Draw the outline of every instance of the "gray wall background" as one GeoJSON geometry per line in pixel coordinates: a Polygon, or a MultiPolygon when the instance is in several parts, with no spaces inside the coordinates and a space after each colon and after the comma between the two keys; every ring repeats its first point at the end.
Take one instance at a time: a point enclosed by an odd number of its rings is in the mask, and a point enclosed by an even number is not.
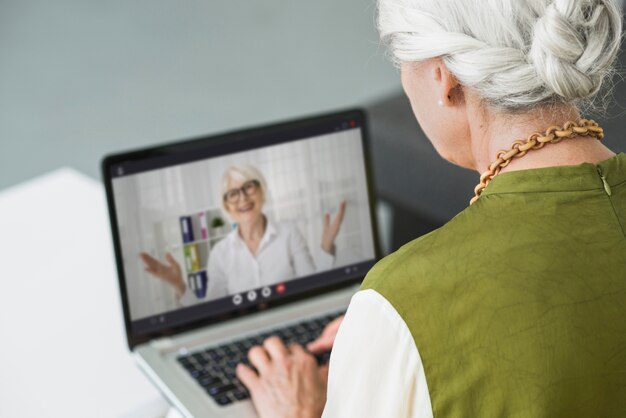
{"type": "Polygon", "coordinates": [[[171,1],[163,0],[103,1],[97,0],[0,0],[0,190],[58,167],[68,165],[97,178],[99,160],[105,153],[203,134],[216,132],[371,102],[399,90],[397,71],[387,63],[379,46],[374,25],[374,0],[356,0],[171,1]]]}
{"type": "MultiPolygon", "coordinates": [[[[62,166],[70,166],[99,179],[99,160],[107,153],[352,106],[364,106],[369,112],[377,192],[392,205],[395,216],[393,247],[442,223],[466,207],[479,175],[453,166],[440,159],[416,123],[406,99],[402,95],[397,71],[386,61],[374,25],[375,0],[330,0],[198,1],[136,0],[132,1],[70,0],[0,0],[0,190],[62,166]]],[[[616,151],[626,151],[626,84],[618,78],[613,98],[618,101],[603,116],[594,115],[605,129],[607,144],[616,151]]],[[[626,55],[622,53],[618,69],[625,75],[626,55]]]]}

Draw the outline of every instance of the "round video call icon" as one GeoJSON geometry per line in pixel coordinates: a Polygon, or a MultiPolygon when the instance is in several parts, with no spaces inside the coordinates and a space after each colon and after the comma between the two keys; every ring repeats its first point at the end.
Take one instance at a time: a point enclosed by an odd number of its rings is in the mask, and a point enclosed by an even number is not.
{"type": "Polygon", "coordinates": [[[248,301],[252,302],[252,301],[256,300],[257,296],[257,295],[256,291],[252,290],[251,290],[247,293],[247,297],[248,301]]]}
{"type": "Polygon", "coordinates": [[[237,295],[234,295],[232,300],[233,304],[238,305],[240,305],[242,303],[243,299],[241,295],[239,294],[235,294],[237,295]]]}
{"type": "Polygon", "coordinates": [[[271,294],[272,293],[271,288],[266,286],[267,287],[262,288],[261,293],[261,294],[264,298],[268,298],[271,294]]]}

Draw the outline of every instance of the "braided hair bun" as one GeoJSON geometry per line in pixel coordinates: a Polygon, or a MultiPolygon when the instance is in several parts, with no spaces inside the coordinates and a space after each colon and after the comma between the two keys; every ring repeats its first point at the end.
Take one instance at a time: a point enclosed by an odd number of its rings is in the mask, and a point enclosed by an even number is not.
{"type": "Polygon", "coordinates": [[[619,8],[614,0],[482,0],[478,2],[463,0],[378,0],[378,26],[381,38],[389,47],[389,51],[395,63],[420,61],[440,56],[461,84],[475,89],[489,105],[506,110],[525,110],[547,103],[561,102],[574,103],[592,99],[610,73],[618,52],[621,39],[622,22],[619,8]]]}
{"type": "Polygon", "coordinates": [[[567,101],[589,97],[598,91],[614,60],[619,44],[621,19],[614,5],[610,2],[599,0],[556,0],[546,6],[543,13],[533,25],[532,42],[528,57],[532,63],[538,76],[548,89],[552,90],[555,94],[567,101]]]}

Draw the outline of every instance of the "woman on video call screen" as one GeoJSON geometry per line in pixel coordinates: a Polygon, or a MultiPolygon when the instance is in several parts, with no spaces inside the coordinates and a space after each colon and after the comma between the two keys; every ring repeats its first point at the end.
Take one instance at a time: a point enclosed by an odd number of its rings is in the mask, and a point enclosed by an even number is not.
{"type": "Polygon", "coordinates": [[[344,217],[346,202],[341,201],[337,215],[332,220],[329,214],[325,215],[320,249],[314,258],[297,226],[286,223],[274,223],[262,212],[267,194],[267,186],[263,174],[254,166],[247,164],[229,166],[222,178],[221,189],[222,208],[236,227],[215,245],[208,256],[208,283],[206,293],[201,295],[191,290],[184,279],[181,267],[171,254],[167,252],[164,263],[144,252],[140,254],[147,272],[171,285],[182,306],[188,306],[201,301],[211,300],[256,288],[277,283],[331,269],[334,262],[334,243],[344,217]]]}
{"type": "Polygon", "coordinates": [[[313,277],[374,258],[374,250],[363,152],[360,129],[350,129],[279,144],[162,167],[116,178],[113,183],[131,317],[135,320],[241,294],[301,278],[313,277]]]}

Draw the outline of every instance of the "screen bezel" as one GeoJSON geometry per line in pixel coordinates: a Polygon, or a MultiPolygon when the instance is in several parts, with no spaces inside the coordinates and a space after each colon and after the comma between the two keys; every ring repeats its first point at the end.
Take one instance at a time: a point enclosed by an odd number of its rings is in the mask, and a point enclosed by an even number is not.
{"type": "MultiPolygon", "coordinates": [[[[101,164],[102,174],[107,200],[115,256],[128,345],[131,350],[138,345],[154,339],[173,335],[267,310],[357,284],[364,278],[363,274],[312,290],[292,295],[287,295],[280,299],[241,309],[225,314],[194,320],[183,325],[179,325],[140,335],[133,335],[129,301],[127,291],[113,190],[113,178],[110,168],[126,163],[199,151],[204,154],[227,143],[234,148],[243,143],[278,135],[293,136],[279,143],[286,143],[305,138],[297,135],[308,128],[330,125],[335,123],[339,126],[350,121],[356,121],[356,127],[360,128],[368,195],[371,225],[374,245],[375,261],[380,260],[381,252],[379,242],[375,208],[376,200],[370,152],[368,132],[365,112],[361,109],[352,109],[345,111],[322,115],[224,133],[168,143],[152,147],[113,154],[104,157],[101,164]]],[[[261,148],[267,144],[259,144],[246,149],[261,148]]],[[[198,159],[213,158],[209,155],[198,159]]]]}

